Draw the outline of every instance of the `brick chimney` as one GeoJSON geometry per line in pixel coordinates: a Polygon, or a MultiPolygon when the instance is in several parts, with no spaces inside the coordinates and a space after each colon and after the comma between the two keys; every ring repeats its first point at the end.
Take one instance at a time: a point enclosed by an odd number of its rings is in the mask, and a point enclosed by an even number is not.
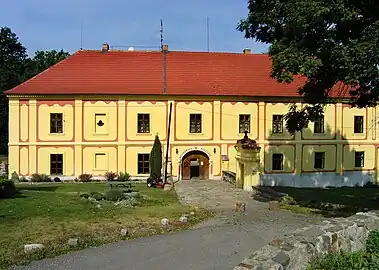
{"type": "Polygon", "coordinates": [[[163,52],[168,52],[168,46],[169,45],[166,44],[162,45],[162,49],[161,47],[162,51],[163,52]]]}
{"type": "Polygon", "coordinates": [[[109,50],[109,45],[110,44],[104,43],[103,42],[102,47],[101,49],[103,53],[107,53],[109,50]]]}
{"type": "Polygon", "coordinates": [[[243,54],[251,54],[251,49],[250,48],[246,48],[243,50],[243,54]]]}

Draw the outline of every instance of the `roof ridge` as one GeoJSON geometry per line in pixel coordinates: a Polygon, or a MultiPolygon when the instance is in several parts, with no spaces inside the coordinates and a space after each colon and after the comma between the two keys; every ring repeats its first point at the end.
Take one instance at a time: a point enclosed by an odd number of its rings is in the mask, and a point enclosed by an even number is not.
{"type": "MultiPolygon", "coordinates": [[[[253,53],[245,54],[237,52],[222,52],[224,51],[218,52],[214,51],[210,52],[204,51],[194,51],[176,50],[175,50],[168,51],[169,54],[172,53],[197,54],[216,54],[225,55],[229,54],[231,55],[252,56],[256,56],[260,55],[264,56],[268,56],[268,53],[253,53]]],[[[157,50],[137,50],[131,51],[118,49],[114,50],[115,49],[111,49],[106,53],[131,53],[129,54],[136,53],[161,53],[161,51],[157,50]]],[[[85,50],[80,50],[76,52],[78,53],[93,52],[97,52],[102,53],[102,51],[97,49],[92,49],[94,50],[88,49],[83,49],[85,50]]]]}

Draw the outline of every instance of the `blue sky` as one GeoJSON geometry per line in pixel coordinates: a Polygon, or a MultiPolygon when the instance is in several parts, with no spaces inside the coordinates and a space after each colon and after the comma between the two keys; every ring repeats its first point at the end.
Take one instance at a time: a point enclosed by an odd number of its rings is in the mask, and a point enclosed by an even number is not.
{"type": "Polygon", "coordinates": [[[164,20],[164,38],[170,50],[182,50],[203,51],[207,50],[206,25],[206,17],[209,16],[210,32],[210,51],[241,52],[246,46],[259,53],[267,50],[267,45],[244,39],[243,33],[237,31],[236,27],[239,20],[247,16],[247,0],[130,0],[14,0],[2,2],[0,12],[0,26],[8,26],[15,32],[31,56],[37,50],[63,49],[70,52],[78,50],[81,45],[81,21],[83,25],[83,49],[99,49],[102,43],[107,42],[112,46],[134,46],[138,49],[142,49],[137,46],[149,46],[153,49],[159,47],[160,39],[160,18],[164,20]]]}

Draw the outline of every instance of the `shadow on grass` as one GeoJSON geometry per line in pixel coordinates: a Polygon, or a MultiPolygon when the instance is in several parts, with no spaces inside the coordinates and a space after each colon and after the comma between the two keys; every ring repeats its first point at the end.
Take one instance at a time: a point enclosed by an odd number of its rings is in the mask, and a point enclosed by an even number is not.
{"type": "Polygon", "coordinates": [[[16,194],[12,197],[0,198],[0,202],[2,200],[10,200],[20,198],[25,198],[29,197],[27,196],[20,191],[18,190],[16,194]]]}
{"type": "Polygon", "coordinates": [[[273,190],[287,194],[295,201],[295,205],[289,205],[285,208],[296,207],[302,207],[316,210],[315,212],[327,217],[345,217],[353,215],[358,212],[362,212],[374,210],[379,210],[379,187],[347,187],[325,188],[303,188],[281,187],[272,187],[273,190]]]}
{"type": "Polygon", "coordinates": [[[37,191],[54,192],[58,189],[58,186],[54,185],[45,185],[47,186],[39,185],[32,185],[28,186],[24,185],[26,186],[21,186],[16,188],[20,191],[24,190],[37,191]]]}

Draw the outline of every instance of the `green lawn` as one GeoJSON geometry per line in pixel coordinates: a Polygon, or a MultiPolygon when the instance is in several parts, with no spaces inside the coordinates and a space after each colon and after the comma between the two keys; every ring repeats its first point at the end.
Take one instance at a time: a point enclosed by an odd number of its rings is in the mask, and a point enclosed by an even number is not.
{"type": "Polygon", "coordinates": [[[21,193],[17,198],[0,200],[0,269],[5,268],[13,264],[27,263],[32,260],[55,256],[73,250],[67,246],[67,239],[80,237],[80,244],[75,249],[81,249],[88,246],[94,246],[125,239],[134,238],[173,231],[186,228],[208,218],[213,214],[208,211],[180,205],[174,191],[168,192],[158,189],[148,188],[143,184],[137,184],[135,189],[148,196],[141,206],[134,208],[115,207],[111,202],[101,202],[102,208],[97,208],[95,203],[80,198],[78,193],[95,191],[102,192],[108,188],[105,183],[88,183],[82,184],[74,183],[72,184],[43,184],[37,185],[21,184],[17,186],[21,193]],[[176,222],[167,228],[162,228],[160,221],[164,216],[173,221],[178,221],[181,214],[196,211],[195,215],[189,218],[189,224],[185,225],[176,222]],[[23,251],[23,244],[40,243],[45,245],[45,250],[26,256],[23,251]],[[121,228],[128,228],[130,232],[128,238],[123,238],[120,234],[121,228]]]}
{"type": "Polygon", "coordinates": [[[282,205],[282,207],[293,211],[302,212],[312,212],[324,215],[325,216],[349,216],[361,211],[375,210],[379,209],[379,187],[347,187],[323,189],[319,188],[303,188],[281,187],[273,187],[274,190],[288,194],[291,197],[298,203],[298,206],[286,205],[282,205]],[[336,205],[340,205],[337,208],[336,205]]]}

